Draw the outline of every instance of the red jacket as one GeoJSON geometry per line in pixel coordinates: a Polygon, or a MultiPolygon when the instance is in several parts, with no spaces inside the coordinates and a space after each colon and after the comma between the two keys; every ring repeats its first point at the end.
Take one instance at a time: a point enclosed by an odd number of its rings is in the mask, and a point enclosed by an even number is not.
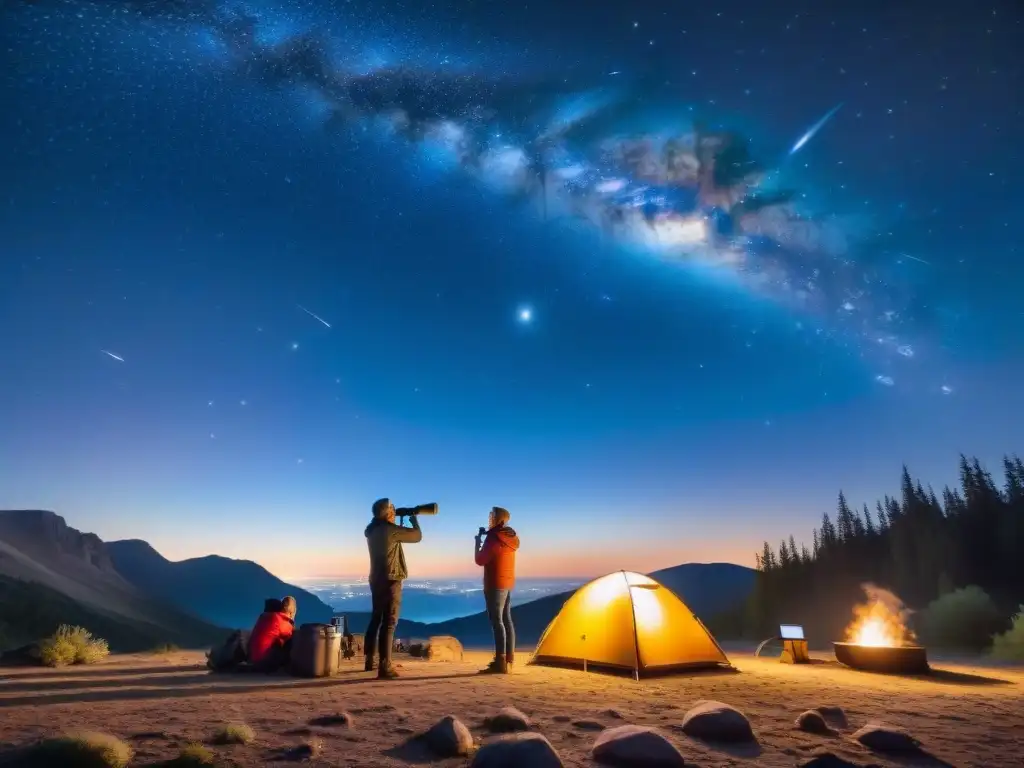
{"type": "Polygon", "coordinates": [[[283,612],[264,612],[259,617],[250,635],[249,646],[249,661],[254,664],[263,661],[270,651],[276,645],[282,645],[291,638],[294,631],[294,622],[283,612]]]}
{"type": "Polygon", "coordinates": [[[484,589],[513,589],[515,582],[515,558],[520,542],[515,531],[507,526],[498,526],[488,531],[482,547],[475,557],[476,564],[484,567],[484,589]]]}

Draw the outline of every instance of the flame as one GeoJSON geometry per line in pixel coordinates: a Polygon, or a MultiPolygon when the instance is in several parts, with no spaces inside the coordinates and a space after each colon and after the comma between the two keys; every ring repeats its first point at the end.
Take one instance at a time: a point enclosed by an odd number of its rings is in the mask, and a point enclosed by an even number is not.
{"type": "Polygon", "coordinates": [[[906,619],[909,613],[896,596],[891,593],[869,585],[863,585],[869,602],[853,607],[854,619],[847,629],[847,641],[858,645],[874,647],[899,647],[909,642],[913,642],[913,634],[907,626],[906,619]]]}
{"type": "Polygon", "coordinates": [[[852,634],[852,642],[865,646],[882,646],[891,647],[899,644],[896,637],[880,619],[869,619],[862,622],[858,628],[852,634]]]}

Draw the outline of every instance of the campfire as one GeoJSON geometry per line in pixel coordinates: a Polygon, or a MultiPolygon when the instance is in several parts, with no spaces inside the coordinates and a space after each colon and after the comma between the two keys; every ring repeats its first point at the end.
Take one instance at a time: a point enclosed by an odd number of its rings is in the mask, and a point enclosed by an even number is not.
{"type": "Polygon", "coordinates": [[[920,674],[928,671],[926,651],[922,646],[915,644],[913,633],[908,626],[909,612],[898,598],[890,592],[870,585],[863,585],[868,601],[853,608],[854,619],[846,630],[846,641],[834,643],[834,652],[837,660],[847,666],[858,669],[882,672],[894,672],[908,674],[920,674]]]}

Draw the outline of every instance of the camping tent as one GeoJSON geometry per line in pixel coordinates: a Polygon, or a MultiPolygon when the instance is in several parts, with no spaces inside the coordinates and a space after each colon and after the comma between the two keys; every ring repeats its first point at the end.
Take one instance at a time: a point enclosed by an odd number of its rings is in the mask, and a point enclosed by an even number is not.
{"type": "Polygon", "coordinates": [[[579,663],[633,670],[637,677],[643,671],[666,671],[674,668],[730,665],[727,657],[710,633],[678,596],[651,578],[637,573],[621,571],[601,577],[582,586],[568,599],[542,635],[533,658],[534,663],[579,663]]]}

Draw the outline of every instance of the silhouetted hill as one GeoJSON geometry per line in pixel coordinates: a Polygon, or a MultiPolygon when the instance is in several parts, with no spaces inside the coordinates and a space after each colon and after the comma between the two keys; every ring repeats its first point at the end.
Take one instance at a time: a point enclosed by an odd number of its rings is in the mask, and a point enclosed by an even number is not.
{"type": "Polygon", "coordinates": [[[58,611],[78,605],[77,615],[88,615],[94,624],[101,620],[107,628],[122,627],[127,644],[170,642],[186,647],[202,647],[223,638],[224,630],[141,591],[121,577],[114,568],[110,554],[102,540],[94,534],[81,532],[68,526],[62,517],[46,510],[0,510],[0,576],[6,577],[6,598],[9,602],[0,614],[6,627],[5,634],[22,637],[37,625],[69,622],[58,611]],[[31,611],[32,601],[25,595],[38,595],[42,603],[37,614],[31,611]],[[61,600],[51,599],[54,594],[61,595],[61,600]]]}
{"type": "MultiPolygon", "coordinates": [[[[654,572],[649,575],[679,596],[702,621],[734,608],[745,600],[752,590],[756,571],[747,567],[726,563],[686,564],[654,572]]],[[[533,645],[573,592],[566,592],[545,597],[513,608],[513,615],[518,645],[533,645]]],[[[485,611],[476,614],[426,626],[425,634],[448,634],[457,637],[463,644],[473,646],[486,645],[492,642],[491,628],[485,611]]]]}
{"type": "Polygon", "coordinates": [[[262,609],[266,598],[293,595],[298,602],[298,623],[329,623],[334,611],[313,594],[284,582],[256,563],[213,555],[174,562],[165,558],[146,542],[139,540],[124,540],[107,543],[116,573],[143,591],[156,596],[220,626],[250,628],[262,609]]]}

